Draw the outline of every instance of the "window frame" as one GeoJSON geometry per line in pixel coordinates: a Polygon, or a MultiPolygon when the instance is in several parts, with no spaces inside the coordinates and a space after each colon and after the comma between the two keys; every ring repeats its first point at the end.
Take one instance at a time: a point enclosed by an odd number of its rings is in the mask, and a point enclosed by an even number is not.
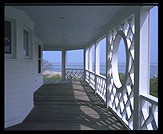
{"type": "MultiPolygon", "coordinates": [[[[7,21],[11,23],[11,41],[10,52],[8,53],[5,52],[5,46],[4,47],[4,52],[5,58],[9,59],[7,58],[11,59],[9,58],[15,58],[16,52],[15,53],[16,47],[16,43],[15,42],[16,38],[14,37],[16,37],[15,28],[15,21],[14,20],[9,18],[5,18],[4,20],[4,24],[6,20],[7,21]]],[[[5,26],[4,28],[4,35],[5,33],[5,26]]],[[[4,37],[5,39],[5,34],[4,37]]],[[[5,41],[4,44],[5,45],[5,41]]]]}
{"type": "Polygon", "coordinates": [[[24,27],[23,28],[22,32],[23,34],[23,54],[24,58],[30,58],[30,40],[31,42],[30,36],[30,32],[28,28],[24,27]],[[24,31],[28,33],[28,37],[27,50],[28,52],[26,56],[25,51],[24,37],[24,31]]]}

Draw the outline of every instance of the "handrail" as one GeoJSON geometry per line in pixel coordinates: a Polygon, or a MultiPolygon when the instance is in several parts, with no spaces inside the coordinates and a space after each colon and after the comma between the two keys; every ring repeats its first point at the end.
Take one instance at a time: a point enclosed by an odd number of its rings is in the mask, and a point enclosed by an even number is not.
{"type": "Polygon", "coordinates": [[[64,70],[83,70],[85,69],[80,69],[76,68],[78,69],[72,68],[67,68],[64,70]]]}
{"type": "Polygon", "coordinates": [[[157,107],[158,105],[158,98],[155,97],[149,94],[140,94],[140,97],[145,100],[151,103],[152,104],[156,105],[157,107]]]}
{"type": "Polygon", "coordinates": [[[106,79],[106,76],[100,74],[96,74],[94,71],[85,69],[85,71],[87,71],[93,74],[95,74],[95,75],[104,79],[106,79]]]}

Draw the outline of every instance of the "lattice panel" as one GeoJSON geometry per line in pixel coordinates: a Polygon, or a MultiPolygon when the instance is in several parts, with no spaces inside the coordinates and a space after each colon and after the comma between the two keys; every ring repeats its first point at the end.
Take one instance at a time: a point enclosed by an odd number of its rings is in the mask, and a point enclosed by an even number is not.
{"type": "Polygon", "coordinates": [[[97,75],[96,74],[96,78],[97,86],[96,91],[101,97],[105,102],[106,100],[106,78],[101,77],[97,75]]]}
{"type": "Polygon", "coordinates": [[[133,98],[134,92],[133,94],[134,80],[134,37],[135,31],[134,16],[131,16],[125,20],[118,26],[114,28],[109,32],[109,36],[108,39],[109,45],[107,59],[108,63],[107,68],[107,76],[109,81],[107,82],[108,84],[108,90],[107,88],[108,94],[108,104],[126,124],[132,129],[133,129],[133,98]],[[120,92],[115,85],[115,81],[116,81],[113,76],[113,70],[114,68],[112,62],[114,61],[112,60],[114,55],[113,51],[115,46],[114,44],[116,39],[117,34],[120,30],[122,34],[123,33],[124,33],[126,42],[127,42],[127,52],[126,52],[128,56],[128,67],[125,68],[129,68],[128,69],[125,77],[127,82],[123,83],[123,88],[120,92]]]}
{"type": "Polygon", "coordinates": [[[90,81],[89,79],[90,82],[89,83],[91,87],[95,90],[95,73],[91,72],[90,73],[90,81]]]}
{"type": "Polygon", "coordinates": [[[86,69],[86,82],[89,83],[89,73],[86,69]]]}
{"type": "Polygon", "coordinates": [[[84,70],[82,69],[66,69],[66,79],[69,80],[73,79],[74,80],[83,80],[84,78],[84,70]]]}
{"type": "Polygon", "coordinates": [[[158,129],[158,105],[152,101],[149,101],[149,97],[145,99],[146,98],[141,97],[141,110],[140,115],[141,119],[140,121],[141,125],[140,123],[140,128],[143,130],[154,130],[158,129]]]}

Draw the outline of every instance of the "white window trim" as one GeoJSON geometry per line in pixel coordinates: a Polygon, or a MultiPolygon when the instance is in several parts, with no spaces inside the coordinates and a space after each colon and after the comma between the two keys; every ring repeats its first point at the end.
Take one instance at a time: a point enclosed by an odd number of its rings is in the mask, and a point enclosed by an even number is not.
{"type": "Polygon", "coordinates": [[[23,50],[23,55],[24,59],[31,59],[32,58],[31,51],[31,43],[32,45],[31,38],[31,31],[27,26],[23,26],[22,33],[23,37],[22,35],[23,39],[23,48],[22,52],[23,50]],[[24,31],[25,29],[28,33],[28,56],[24,55],[24,31]]]}
{"type": "Polygon", "coordinates": [[[6,60],[7,59],[12,59],[16,58],[16,41],[15,43],[16,39],[16,35],[15,26],[15,21],[14,20],[9,18],[5,18],[5,21],[7,21],[11,22],[11,53],[6,53],[4,52],[6,60]]]}

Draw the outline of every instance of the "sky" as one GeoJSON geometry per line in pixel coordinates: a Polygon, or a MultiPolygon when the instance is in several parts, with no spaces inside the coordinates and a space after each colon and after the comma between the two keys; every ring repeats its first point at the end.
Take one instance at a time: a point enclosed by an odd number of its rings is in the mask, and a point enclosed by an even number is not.
{"type": "MultiPolygon", "coordinates": [[[[150,63],[154,63],[158,64],[158,7],[156,6],[150,10],[150,63]]],[[[83,50],[70,50],[72,51],[67,51],[67,63],[82,63],[83,61],[83,50]]],[[[48,62],[57,63],[61,63],[61,57],[62,59],[61,53],[62,55],[61,51],[43,51],[43,59],[50,61],[48,62]]],[[[123,42],[122,40],[121,42],[118,49],[118,63],[124,63],[126,62],[125,57],[125,50],[123,42]]],[[[104,51],[106,47],[105,44],[106,39],[104,39],[100,41],[100,63],[105,63],[106,61],[106,53],[104,51]]],[[[94,60],[93,58],[92,60],[94,60]]]]}

